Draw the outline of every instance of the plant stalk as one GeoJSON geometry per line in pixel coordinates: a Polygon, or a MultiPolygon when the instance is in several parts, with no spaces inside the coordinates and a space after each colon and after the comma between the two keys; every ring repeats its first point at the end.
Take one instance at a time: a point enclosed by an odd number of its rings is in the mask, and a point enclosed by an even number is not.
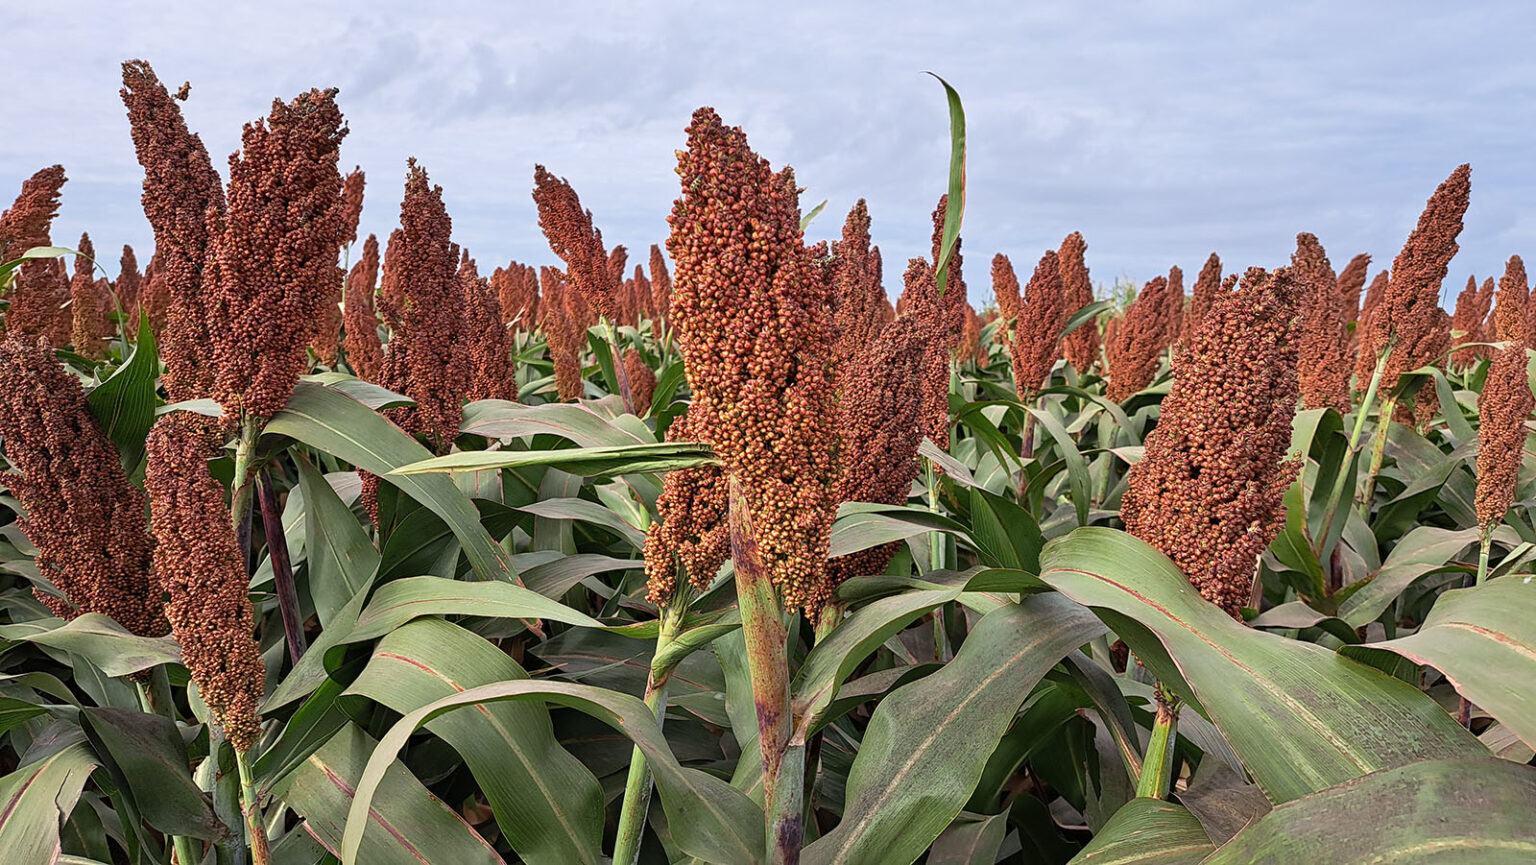
{"type": "Polygon", "coordinates": [[[615,376],[618,383],[623,404],[629,414],[638,414],[633,402],[631,388],[620,347],[618,334],[616,326],[605,318],[602,322],[609,345],[615,376]]]}
{"type": "Polygon", "coordinates": [[[247,515],[252,500],[251,467],[260,432],[258,419],[252,416],[244,415],[242,420],[234,457],[234,472],[231,483],[231,495],[230,508],[232,525],[238,534],[247,515]]]}
{"type": "Polygon", "coordinates": [[[296,665],[308,648],[301,620],[298,597],[276,493],[273,487],[270,470],[262,469],[257,494],[269,555],[273,570],[274,583],[290,658],[296,665]]]}
{"type": "Polygon", "coordinates": [[[749,674],[758,723],[764,794],[765,830],[769,862],[773,865],[798,864],[804,829],[802,806],[804,789],[805,741],[794,742],[789,694],[788,637],[784,614],[759,549],[748,508],[737,478],[729,480],[729,525],[738,601],[746,647],[749,674]]]}
{"type": "MultiPolygon", "coordinates": [[[[633,751],[620,815],[612,860],[615,865],[633,865],[638,860],[643,832],[653,789],[653,777],[643,753],[637,746],[633,751]]],[[[686,581],[682,581],[677,598],[663,611],[653,659],[659,658],[680,632],[687,607],[686,581]]],[[[673,668],[660,669],[653,660],[644,696],[645,705],[656,715],[658,728],[664,723],[667,690],[673,668]]]]}
{"type": "MultiPolygon", "coordinates": [[[[1498,521],[1493,521],[1483,526],[1481,533],[1478,566],[1475,585],[1483,585],[1488,575],[1492,533],[1498,521]]],[[[1463,696],[1459,703],[1458,721],[1464,727],[1470,727],[1471,717],[1471,702],[1463,696]]]]}
{"type": "Polygon", "coordinates": [[[1369,522],[1371,507],[1373,503],[1377,478],[1382,467],[1392,416],[1396,410],[1397,400],[1395,396],[1390,395],[1382,400],[1378,414],[1378,423],[1373,435],[1368,471],[1362,490],[1360,504],[1362,518],[1369,522]]]}
{"type": "MultiPolygon", "coordinates": [[[[949,660],[949,644],[945,630],[944,609],[942,605],[933,612],[935,657],[941,664],[949,660]]],[[[946,564],[946,539],[944,533],[936,531],[929,534],[930,571],[942,570],[946,564]]],[[[932,460],[925,460],[929,510],[937,515],[940,511],[938,497],[939,484],[938,475],[932,460]]]]}
{"type": "Polygon", "coordinates": [[[1164,799],[1168,794],[1171,787],[1179,701],[1176,697],[1168,693],[1162,683],[1155,687],[1156,713],[1153,726],[1136,792],[1138,798],[1164,799]]]}
{"type": "Polygon", "coordinates": [[[250,768],[248,754],[237,750],[235,754],[240,783],[241,811],[245,822],[247,838],[251,855],[252,865],[270,865],[271,855],[259,806],[258,796],[250,768]]]}

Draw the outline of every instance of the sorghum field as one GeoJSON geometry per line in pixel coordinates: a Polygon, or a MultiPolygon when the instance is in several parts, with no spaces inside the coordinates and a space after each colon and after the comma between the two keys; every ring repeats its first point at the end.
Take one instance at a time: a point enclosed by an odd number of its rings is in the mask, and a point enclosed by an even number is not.
{"type": "Polygon", "coordinates": [[[953,150],[948,189],[933,189],[932,255],[883,266],[864,201],[852,206],[837,241],[808,245],[796,176],[709,107],[680,118],[671,232],[646,251],[610,245],[557,164],[529,167],[547,262],[478,263],[460,247],[428,165],[402,160],[402,177],[369,178],[365,206],[400,214],[389,237],[357,237],[365,177],[344,171],[347,129],[335,90],[309,90],[250,122],[223,172],[147,62],[121,67],[153,253],[49,235],[68,188],[64,167],[42,167],[1,217],[0,450],[0,863],[438,865],[613,863],[1355,863],[1536,861],[1536,606],[1530,354],[1536,316],[1521,258],[1474,264],[1503,276],[1468,283],[1449,314],[1438,303],[1472,190],[1469,166],[1449,167],[1393,261],[1372,261],[1299,233],[1291,261],[1267,269],[1210,255],[1189,283],[1179,268],[1144,283],[1129,303],[1097,299],[1079,232],[1040,255],[963,249],[965,121],[959,95],[945,85],[953,150]],[[986,279],[998,303],[980,313],[966,299],[986,279]]]}

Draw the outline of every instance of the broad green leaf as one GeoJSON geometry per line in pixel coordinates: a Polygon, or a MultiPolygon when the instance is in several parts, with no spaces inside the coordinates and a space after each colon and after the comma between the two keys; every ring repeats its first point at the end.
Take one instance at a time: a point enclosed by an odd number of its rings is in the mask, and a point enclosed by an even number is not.
{"type": "Polygon", "coordinates": [[[1007,812],[994,815],[971,814],[963,812],[933,843],[926,859],[926,865],[970,865],[996,862],[1009,828],[1007,812]]]}
{"type": "Polygon", "coordinates": [[[88,408],[117,448],[126,470],[132,473],[142,460],[148,433],[155,420],[157,399],[156,389],[159,372],[159,362],[154,335],[147,315],[141,317],[136,344],[131,355],[116,371],[87,395],[88,408]]]}
{"type": "Polygon", "coordinates": [[[326,625],[347,601],[368,585],[380,564],[380,554],[357,519],[320,472],[300,455],[296,460],[301,488],[305,504],[306,546],[309,592],[322,625],[326,625]]]}
{"type": "Polygon", "coordinates": [[[368,865],[506,865],[503,859],[463,819],[429,791],[391,754],[388,762],[369,758],[380,753],[373,740],[357,727],[349,723],[276,786],[273,793],[307,821],[308,828],[333,855],[338,854],[353,799],[365,766],[374,767],[366,811],[359,809],[357,819],[370,827],[354,857],[368,865]]]}
{"type": "Polygon", "coordinates": [[[810,865],[900,864],[914,862],[952,821],[969,798],[996,743],[1030,689],[1067,653],[1105,631],[1103,626],[1089,611],[1053,593],[1027,597],[1022,604],[1003,606],[982,618],[950,663],[936,673],[898,689],[878,704],[849,773],[843,817],[837,826],[805,849],[802,861],[810,865]]]}
{"type": "Polygon", "coordinates": [[[426,616],[462,615],[523,619],[549,619],[569,624],[590,627],[602,627],[600,622],[567,606],[523,587],[505,583],[466,582],[433,577],[414,577],[392,581],[379,588],[344,638],[350,644],[382,636],[414,619],[426,616]]]}
{"type": "Polygon", "coordinates": [[[387,768],[417,728],[454,709],[505,700],[533,700],[571,707],[597,718],[630,738],[646,757],[653,772],[673,843],[683,852],[708,862],[735,865],[762,861],[764,844],[763,813],[746,796],[710,774],[681,766],[666,743],[650,709],[639,698],[585,685],[540,681],[512,681],[473,688],[410,712],[387,732],[362,775],[349,817],[341,856],[345,865],[374,864],[361,854],[367,824],[364,818],[387,768]]]}
{"type": "MultiPolygon", "coordinates": [[[[559,745],[546,708],[534,702],[500,702],[483,705],[481,711],[444,713],[425,726],[463,756],[513,849],[529,863],[585,863],[599,859],[604,815],[602,791],[596,777],[559,745]]],[[[464,690],[500,681],[526,680],[529,676],[510,657],[482,638],[440,619],[417,620],[388,634],[376,647],[371,661],[347,692],[369,698],[403,714],[464,690]]]]}
{"type": "Polygon", "coordinates": [[[84,786],[98,762],[84,744],[74,744],[38,761],[22,767],[0,779],[0,860],[9,865],[54,865],[60,845],[60,822],[72,812],[84,786]]]}
{"type": "Polygon", "coordinates": [[[814,647],[801,666],[791,687],[793,715],[797,720],[799,734],[807,739],[826,722],[827,709],[836,698],[841,685],[863,660],[922,615],[959,596],[961,589],[957,587],[952,589],[907,592],[880,599],[859,608],[814,647]]]}
{"type": "Polygon", "coordinates": [[[1247,628],[1198,595],[1172,563],[1154,548],[1124,532],[1088,526],[1049,543],[1042,555],[1041,579],[1080,603],[1095,608],[1165,684],[1198,702],[1273,802],[1289,801],[1367,773],[1420,759],[1473,756],[1487,751],[1433,700],[1408,684],[1318,646],[1247,628]]]}
{"type": "Polygon", "coordinates": [[[1073,439],[1057,418],[1048,411],[1031,407],[1025,407],[1054,441],[1066,465],[1072,502],[1075,509],[1079,526],[1087,525],[1091,500],[1091,483],[1086,462],[1073,439]]]}
{"type": "Polygon", "coordinates": [[[166,833],[215,840],[227,837],[228,830],[215,814],[207,797],[193,782],[186,747],[174,722],[163,716],[128,710],[98,707],[83,709],[82,716],[87,734],[99,752],[111,756],[113,776],[130,789],[139,811],[150,824],[166,833]]]}
{"type": "Polygon", "coordinates": [[[971,493],[971,513],[972,535],[984,556],[996,567],[1033,572],[1038,570],[1038,557],[1043,541],[1038,524],[1030,514],[1016,503],[978,488],[972,488],[971,493]]]}
{"type": "Polygon", "coordinates": [[[381,386],[342,372],[327,372],[300,377],[302,381],[316,383],[347,394],[376,412],[395,407],[414,405],[415,401],[408,396],[391,391],[381,386]]]}
{"type": "Polygon", "coordinates": [[[460,432],[491,438],[509,439],[544,434],[556,436],[586,448],[655,444],[654,439],[648,441],[614,425],[585,404],[549,403],[533,406],[498,400],[484,400],[465,405],[460,432]]]}
{"type": "Polygon", "coordinates": [[[1237,865],[1258,862],[1327,863],[1331,865],[1363,865],[1373,863],[1528,863],[1536,860],[1536,769],[1491,757],[1479,759],[1433,760],[1377,772],[1278,806],[1238,834],[1204,861],[1210,865],[1237,865]]]}
{"type": "Polygon", "coordinates": [[[1135,798],[1117,810],[1106,825],[1078,855],[1071,860],[1072,865],[1194,865],[1203,861],[1215,848],[1196,818],[1181,805],[1150,798],[1135,798]]]}
{"type": "Polygon", "coordinates": [[[718,463],[709,445],[696,443],[664,443],[608,447],[532,450],[462,451],[409,464],[393,471],[394,475],[480,471],[535,466],[551,466],[573,474],[597,478],[630,473],[655,473],[718,463]]]}
{"type": "Polygon", "coordinates": [[[637,526],[629,522],[621,515],[599,503],[579,498],[546,498],[517,509],[547,519],[583,521],[609,529],[625,539],[638,550],[644,549],[645,533],[637,526]]]}
{"type": "Polygon", "coordinates": [[[379,476],[442,518],[454,532],[476,573],[485,580],[516,581],[507,552],[492,539],[481,524],[479,513],[466,495],[449,478],[432,475],[389,475],[396,467],[428,458],[432,455],[404,431],[353,398],[334,389],[308,382],[299,382],[287,406],[268,421],[264,431],[271,434],[286,435],[379,476]]]}
{"type": "Polygon", "coordinates": [[[824,209],[829,201],[824,199],[821,203],[817,205],[804,216],[801,218],[799,226],[803,232],[808,226],[824,209]]]}
{"type": "Polygon", "coordinates": [[[131,633],[108,616],[98,613],[85,613],[67,623],[60,624],[58,619],[44,619],[0,627],[0,639],[16,642],[31,642],[76,654],[102,670],[107,676],[118,677],[145,670],[160,664],[181,664],[180,648],[171,637],[144,637],[131,633]]]}
{"type": "Polygon", "coordinates": [[[1402,537],[1378,570],[1367,579],[1347,587],[1353,590],[1340,605],[1338,615],[1352,626],[1361,627],[1377,618],[1413,582],[1431,573],[1444,569],[1469,546],[1478,542],[1480,529],[1451,530],[1429,526],[1420,526],[1402,537]]]}
{"type": "Polygon", "coordinates": [[[1518,735],[1526,743],[1536,748],[1536,582],[1528,576],[1510,575],[1471,588],[1447,591],[1439,597],[1418,632],[1397,639],[1340,649],[1345,655],[1371,663],[1376,654],[1390,652],[1439,670],[1457,687],[1458,691],[1518,735]]]}
{"type": "Polygon", "coordinates": [[[828,557],[833,558],[934,531],[943,531],[966,538],[965,527],[956,521],[924,509],[913,507],[867,503],[845,503],[839,507],[837,519],[833,526],[828,557]]]}

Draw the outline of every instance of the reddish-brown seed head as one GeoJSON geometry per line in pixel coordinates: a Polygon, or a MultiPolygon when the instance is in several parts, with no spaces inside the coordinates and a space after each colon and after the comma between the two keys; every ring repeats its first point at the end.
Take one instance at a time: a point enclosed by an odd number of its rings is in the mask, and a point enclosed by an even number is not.
{"type": "MultiPolygon", "coordinates": [[[[67,344],[72,326],[72,316],[66,304],[70,299],[70,281],[61,261],[57,259],[34,260],[22,266],[15,276],[9,295],[10,305],[3,324],[11,331],[45,337],[57,348],[67,344]]],[[[15,259],[32,247],[51,246],[51,224],[59,208],[61,187],[67,181],[62,166],[56,165],[39,171],[23,183],[19,194],[12,206],[0,215],[0,261],[15,259]]]]}
{"type": "Polygon", "coordinates": [[[26,510],[17,525],[38,550],[35,562],[39,571],[63,596],[33,591],[54,614],[69,620],[86,611],[106,614],[135,634],[152,637],[165,633],[161,594],[150,577],[151,542],[144,519],[145,498],[128,480],[116,450],[88,408],[79,379],[56,361],[51,350],[33,338],[14,333],[0,340],[0,441],[11,470],[0,479],[26,510]]]}
{"type": "Polygon", "coordinates": [[[623,360],[636,414],[643,415],[648,412],[654,397],[657,381],[654,372],[646,362],[642,354],[636,348],[627,348],[624,353],[623,360]]]}
{"type": "Polygon", "coordinates": [[[834,328],[835,332],[834,363],[837,374],[872,341],[881,326],[879,308],[884,296],[878,259],[870,243],[870,218],[865,200],[860,199],[848,214],[840,239],[831,246],[833,287],[831,299],[834,309],[834,328]]]}
{"type": "Polygon", "coordinates": [[[255,620],[248,594],[249,586],[242,549],[232,527],[223,487],[209,472],[207,460],[215,455],[216,443],[208,434],[206,419],[177,412],[162,418],[152,429],[147,442],[148,461],[144,487],[148,490],[155,547],[153,557],[154,573],[167,598],[165,613],[199,693],[237,751],[249,750],[259,734],[258,709],[264,694],[265,668],[254,634],[255,620]]]}
{"type": "Polygon", "coordinates": [[[144,282],[133,248],[125,243],[120,259],[119,274],[114,284],[114,290],[119,308],[129,317],[126,328],[130,333],[136,333],[138,325],[138,314],[144,282]]]}
{"type": "Polygon", "coordinates": [[[348,364],[355,375],[367,381],[378,382],[383,361],[383,348],[378,329],[379,321],[375,303],[375,294],[380,265],[379,244],[376,235],[370,234],[364,242],[361,256],[348,275],[344,294],[344,337],[343,344],[348,364]]]}
{"type": "Polygon", "coordinates": [[[1052,367],[1061,356],[1061,332],[1068,312],[1057,251],[1048,251],[1042,256],[1024,291],[1014,330],[1012,356],[1015,383],[1020,399],[1030,401],[1048,381],[1052,367]]]}
{"type": "Polygon", "coordinates": [[[342,196],[342,227],[341,244],[349,246],[356,242],[363,202],[365,179],[364,173],[360,167],[356,167],[344,178],[342,196]]]}
{"type": "Polygon", "coordinates": [[[558,400],[565,401],[580,399],[585,389],[580,355],[585,347],[584,331],[571,311],[573,305],[586,306],[585,302],[571,290],[560,270],[544,266],[541,270],[542,297],[540,305],[541,327],[545,335],[552,363],[558,400]]]}
{"type": "Polygon", "coordinates": [[[1285,268],[1270,274],[1253,267],[1236,291],[1215,301],[1191,342],[1173,360],[1173,386],[1163,401],[1159,425],[1147,436],[1145,458],[1129,471],[1120,513],[1128,531],[1170,557],[1201,594],[1236,617],[1249,598],[1258,560],[1284,523],[1283,497],[1298,467],[1285,459],[1297,400],[1297,318],[1303,289],[1285,268]]]}
{"type": "Polygon", "coordinates": [[[1183,280],[1183,270],[1177,266],[1171,266],[1168,276],[1168,288],[1167,298],[1169,305],[1166,340],[1169,346],[1174,346],[1180,337],[1181,333],[1186,301],[1183,280]]]}
{"type": "Polygon", "coordinates": [[[535,167],[535,188],[533,192],[539,215],[539,223],[553,252],[565,262],[567,278],[571,287],[602,317],[614,319],[617,312],[617,295],[622,275],[622,263],[617,273],[612,269],[609,256],[604,247],[600,231],[594,226],[591,212],[583,209],[576,192],[568,182],[549,173],[541,164],[535,167]]]}
{"type": "Polygon", "coordinates": [[[288,104],[275,99],[269,117],[244,126],[241,151],[230,157],[227,213],[210,238],[209,257],[203,276],[216,365],[214,395],[231,415],[242,413],[265,419],[285,406],[300,375],[308,370],[306,350],[327,301],[345,277],[336,263],[341,234],[341,176],[338,170],[339,146],[347,131],[335,99],[336,90],[315,90],[303,93],[288,104]]]}
{"type": "Polygon", "coordinates": [[[157,347],[167,368],[163,381],[172,402],[211,396],[214,390],[215,346],[205,294],[204,266],[209,257],[211,232],[224,219],[225,201],[222,183],[199,136],[190,132],[174,99],[143,60],[124,62],[121,97],[126,107],[138,160],[145,173],[141,203],[154,233],[156,272],[167,295],[165,326],[157,347]]]}
{"type": "MultiPolygon", "coordinates": [[[[1466,286],[1458,295],[1452,318],[1453,340],[1459,344],[1485,342],[1485,322],[1491,309],[1493,297],[1493,280],[1489,277],[1485,282],[1486,290],[1480,287],[1475,277],[1469,276],[1466,286]]],[[[1452,356],[1453,362],[1460,367],[1467,367],[1488,354],[1486,346],[1470,346],[1455,350],[1452,356]]]]}
{"type": "MultiPolygon", "coordinates": [[[[1058,251],[1058,260],[1068,317],[1094,301],[1094,292],[1085,260],[1086,244],[1080,232],[1073,232],[1064,239],[1058,251]]],[[[1096,323],[1090,320],[1065,337],[1063,349],[1068,362],[1081,373],[1085,373],[1098,362],[1101,349],[1101,336],[1096,323]]]]}
{"type": "Polygon", "coordinates": [[[1356,324],[1359,320],[1362,292],[1368,275],[1368,271],[1372,258],[1370,254],[1362,253],[1354,256],[1338,274],[1337,281],[1339,294],[1342,299],[1347,321],[1351,324],[1356,324]]]}
{"type": "Polygon", "coordinates": [[[494,399],[517,400],[517,390],[510,332],[502,322],[499,301],[487,280],[479,276],[473,260],[465,260],[458,275],[465,306],[464,337],[470,360],[471,371],[467,400],[494,399]]]}
{"type": "Polygon", "coordinates": [[[659,245],[652,244],[651,248],[650,261],[650,279],[658,317],[664,319],[668,317],[670,312],[670,299],[672,291],[672,283],[666,261],[666,257],[659,245]]]}
{"type": "Polygon", "coordinates": [[[458,284],[458,250],[451,240],[452,222],[442,202],[442,187],[431,185],[427,173],[413,159],[409,161],[401,210],[401,227],[393,233],[385,254],[378,306],[392,334],[386,346],[379,384],[415,399],[416,406],[392,409],[389,415],[407,431],[430,438],[437,449],[445,450],[456,438],[470,375],[468,356],[460,347],[465,300],[458,284]]]}
{"type": "Polygon", "coordinates": [[[1536,403],[1527,375],[1527,345],[1531,334],[1527,332],[1526,301],[1514,281],[1507,304],[1503,291],[1499,293],[1494,319],[1500,340],[1509,343],[1495,352],[1478,403],[1480,419],[1475,505],[1480,526],[1488,527],[1502,520],[1514,500],[1528,433],[1527,422],[1536,403]]]}
{"type": "Polygon", "coordinates": [[[1106,341],[1106,356],[1109,375],[1108,396],[1115,401],[1124,400],[1150,385],[1157,374],[1167,335],[1170,331],[1169,320],[1171,304],[1168,298],[1169,284],[1166,278],[1159,276],[1148,282],[1126,310],[1112,338],[1106,341]]]}
{"type": "Polygon", "coordinates": [[[82,235],[76,250],[82,254],[75,257],[73,278],[70,283],[70,311],[72,319],[71,342],[77,352],[92,359],[103,359],[106,355],[106,342],[115,332],[110,316],[112,305],[110,286],[104,279],[98,280],[95,275],[95,249],[87,233],[82,235]]]}
{"type": "Polygon", "coordinates": [[[991,270],[993,292],[997,305],[997,313],[1002,322],[997,331],[999,341],[1010,354],[1014,327],[1022,302],[1021,288],[1010,259],[1004,253],[996,253],[992,261],[991,270]]]}
{"type": "MultiPolygon", "coordinates": [[[[724,469],[716,465],[671,471],[666,474],[656,505],[658,519],[649,527],[644,546],[644,554],[648,601],[659,606],[668,606],[676,596],[679,575],[697,592],[707,589],[730,554],[727,525],[728,503],[728,484],[724,469]]],[[[701,441],[704,436],[691,405],[684,414],[673,421],[667,432],[666,441],[701,441]]]]}
{"type": "Polygon", "coordinates": [[[667,247],[676,265],[670,311],[694,401],[698,428],[744,491],[762,555],[786,607],[818,611],[831,595],[825,579],[826,554],[836,505],[830,490],[837,476],[837,415],[830,376],[832,336],[828,281],[804,244],[796,187],[791,170],[772,172],[766,160],[751,151],[741,128],[726,126],[712,109],[700,108],[688,128],[688,148],[678,153],[682,195],[674,205],[667,247]]]}
{"type": "Polygon", "coordinates": [[[1531,305],[1529,299],[1529,288],[1528,279],[1523,260],[1519,255],[1513,255],[1507,260],[1505,272],[1498,282],[1498,304],[1508,303],[1512,308],[1517,306],[1524,310],[1526,340],[1529,344],[1536,335],[1536,328],[1531,320],[1531,305]]]}
{"type": "Polygon", "coordinates": [[[1309,233],[1297,234],[1297,248],[1292,257],[1292,276],[1300,285],[1303,312],[1298,360],[1298,375],[1304,407],[1308,409],[1332,408],[1342,414],[1348,411],[1350,374],[1348,329],[1343,300],[1338,291],[1338,282],[1324,249],[1315,236],[1309,233]]]}
{"type": "Polygon", "coordinates": [[[1222,293],[1222,264],[1218,254],[1212,252],[1200,271],[1192,288],[1189,303],[1181,322],[1180,339],[1183,344],[1189,344],[1211,306],[1222,293]]]}

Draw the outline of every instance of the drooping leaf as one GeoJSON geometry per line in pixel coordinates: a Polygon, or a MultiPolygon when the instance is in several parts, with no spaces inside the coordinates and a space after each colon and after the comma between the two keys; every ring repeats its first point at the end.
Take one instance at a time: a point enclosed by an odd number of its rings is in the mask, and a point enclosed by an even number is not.
{"type": "Polygon", "coordinates": [[[682,442],[604,447],[533,450],[462,451],[409,464],[394,470],[395,475],[466,472],[537,466],[551,466],[570,473],[588,477],[598,478],[630,473],[655,473],[719,463],[707,444],[682,442]]]}
{"type": "Polygon", "coordinates": [[[1372,664],[1378,654],[1390,652],[1441,671],[1465,696],[1518,735],[1526,744],[1536,747],[1536,637],[1536,580],[1511,574],[1471,588],[1447,591],[1440,596],[1417,633],[1387,641],[1341,648],[1344,654],[1372,664]]]}
{"type": "MultiPolygon", "coordinates": [[[[462,755],[514,850],[529,863],[585,863],[599,859],[603,819],[602,790],[596,778],[557,743],[547,709],[533,702],[500,702],[483,705],[482,710],[444,714],[425,725],[462,755]]],[[[368,665],[347,693],[365,696],[403,714],[466,689],[499,681],[527,680],[527,674],[509,657],[482,638],[439,619],[424,619],[402,626],[381,640],[368,665]]]]}
{"type": "Polygon", "coordinates": [[[85,613],[66,623],[60,624],[58,619],[44,619],[0,627],[0,639],[17,642],[31,642],[74,653],[87,660],[109,676],[118,677],[145,670],[160,664],[179,664],[181,660],[180,648],[171,637],[144,637],[131,633],[109,617],[99,613],[85,613]]]}
{"type": "Polygon", "coordinates": [[[1030,689],[1063,655],[1105,631],[1102,624],[1086,610],[1055,593],[1029,596],[1022,604],[1003,606],[983,618],[962,645],[954,660],[936,673],[900,688],[881,702],[869,724],[848,777],[843,817],[838,826],[805,848],[802,861],[810,865],[913,862],[951,822],[967,801],[997,741],[1030,689]]]}
{"type": "Polygon", "coordinates": [[[148,315],[143,315],[140,320],[137,338],[133,351],[126,361],[110,376],[87,395],[87,405],[107,436],[116,445],[126,470],[131,474],[143,459],[147,435],[154,422],[157,402],[156,387],[159,374],[159,362],[154,334],[150,327],[148,315]]]}
{"type": "Polygon", "coordinates": [[[373,864],[360,854],[368,826],[364,818],[386,770],[412,733],[423,724],[454,709],[502,700],[533,700],[571,707],[595,717],[629,737],[645,755],[651,767],[674,844],[685,853],[711,863],[755,863],[762,860],[764,844],[762,811],[740,792],[712,775],[681,766],[667,745],[649,708],[639,698],[585,685],[537,681],[512,681],[474,688],[440,700],[409,713],[393,726],[381,741],[360,779],[348,823],[341,856],[345,865],[373,864]]]}
{"type": "Polygon", "coordinates": [[[1072,861],[1072,865],[1194,865],[1203,861],[1215,848],[1194,816],[1181,805],[1148,798],[1135,798],[1117,810],[1106,825],[1072,861]]]}
{"type": "Polygon", "coordinates": [[[1367,773],[1419,759],[1472,756],[1485,749],[1432,699],[1403,682],[1318,646],[1246,628],[1198,595],[1168,558],[1128,533],[1088,526],[1049,543],[1042,555],[1041,579],[1076,601],[1096,609],[1159,678],[1201,706],[1273,802],[1289,801],[1367,773]]]}
{"type": "Polygon", "coordinates": [[[1426,761],[1373,773],[1279,806],[1241,832],[1204,861],[1210,865],[1234,865],[1257,862],[1325,862],[1331,865],[1364,865],[1368,863],[1523,863],[1536,861],[1536,821],[1529,819],[1536,810],[1536,769],[1490,757],[1426,761]]]}
{"type": "Polygon", "coordinates": [[[84,744],[75,744],[19,769],[0,779],[0,860],[10,865],[54,865],[60,845],[60,822],[72,812],[84,786],[98,762],[84,744]]]}
{"type": "MultiPolygon", "coordinates": [[[[359,825],[366,823],[370,830],[362,839],[354,860],[372,865],[506,865],[503,859],[462,818],[431,793],[391,754],[387,762],[380,760],[368,794],[368,809],[358,813],[359,825]]],[[[352,801],[365,767],[374,768],[369,756],[378,752],[374,741],[354,725],[348,724],[275,787],[273,792],[305,819],[309,830],[334,855],[338,856],[352,801]]]]}
{"type": "Polygon", "coordinates": [[[432,475],[389,475],[399,466],[429,458],[431,454],[405,432],[353,398],[332,388],[300,381],[286,407],[268,421],[264,432],[288,436],[382,477],[444,520],[459,540],[473,568],[482,579],[516,581],[507,552],[492,539],[481,524],[477,509],[449,478],[432,475]]]}
{"type": "Polygon", "coordinates": [[[186,748],[174,723],[164,716],[113,708],[95,707],[82,710],[87,734],[100,752],[110,755],[115,776],[127,785],[140,812],[151,825],[167,833],[218,841],[228,835],[228,830],[214,813],[211,802],[192,780],[186,748]]]}

